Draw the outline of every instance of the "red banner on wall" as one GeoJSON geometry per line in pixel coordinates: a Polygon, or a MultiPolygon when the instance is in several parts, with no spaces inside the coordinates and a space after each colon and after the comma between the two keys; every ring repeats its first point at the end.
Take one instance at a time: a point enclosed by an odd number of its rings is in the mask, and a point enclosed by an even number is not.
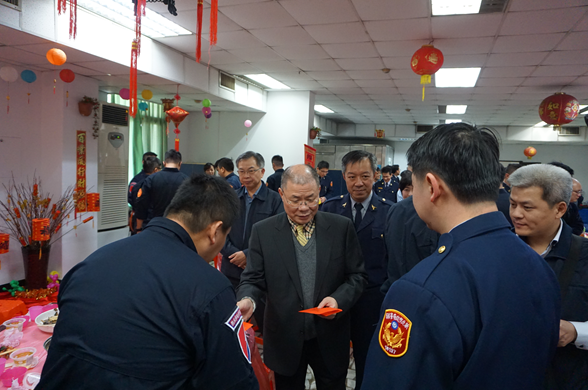
{"type": "Polygon", "coordinates": [[[86,131],[77,131],[76,138],[76,192],[75,201],[76,207],[75,211],[81,213],[87,211],[86,192],[86,131]]]}
{"type": "Polygon", "coordinates": [[[304,147],[304,163],[313,167],[314,169],[316,166],[316,149],[312,147],[305,144],[304,147]]]}

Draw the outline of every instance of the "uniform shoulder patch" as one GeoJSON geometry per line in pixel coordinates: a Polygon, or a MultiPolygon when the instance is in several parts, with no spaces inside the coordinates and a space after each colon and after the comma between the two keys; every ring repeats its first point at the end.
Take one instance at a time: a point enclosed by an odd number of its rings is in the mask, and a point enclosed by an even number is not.
{"type": "Polygon", "coordinates": [[[140,198],[141,197],[143,193],[142,188],[140,188],[137,195],[137,198],[140,198]]]}
{"type": "Polygon", "coordinates": [[[233,332],[239,325],[242,319],[242,315],[240,310],[237,306],[235,310],[232,314],[231,314],[225,323],[233,332]]]}
{"type": "Polygon", "coordinates": [[[379,343],[383,351],[390,357],[401,357],[407,352],[410,333],[412,326],[412,322],[402,313],[393,309],[389,309],[385,311],[379,333],[379,343]]]}
{"type": "Polygon", "coordinates": [[[248,344],[245,332],[245,328],[243,318],[240,309],[237,307],[233,313],[229,317],[225,323],[226,326],[236,333],[238,341],[239,346],[243,355],[247,361],[251,364],[251,350],[248,344]]]}

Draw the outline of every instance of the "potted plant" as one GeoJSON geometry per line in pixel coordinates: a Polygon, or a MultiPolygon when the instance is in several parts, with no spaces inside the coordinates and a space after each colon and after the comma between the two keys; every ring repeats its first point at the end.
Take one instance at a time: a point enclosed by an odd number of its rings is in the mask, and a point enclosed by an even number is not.
{"type": "Polygon", "coordinates": [[[84,96],[78,105],[80,114],[84,116],[89,116],[92,114],[92,110],[98,107],[100,105],[99,104],[97,99],[86,96],[84,96]]]}
{"type": "Polygon", "coordinates": [[[315,126],[310,129],[310,134],[309,132],[310,139],[314,139],[320,134],[321,130],[320,128],[315,126]]]}

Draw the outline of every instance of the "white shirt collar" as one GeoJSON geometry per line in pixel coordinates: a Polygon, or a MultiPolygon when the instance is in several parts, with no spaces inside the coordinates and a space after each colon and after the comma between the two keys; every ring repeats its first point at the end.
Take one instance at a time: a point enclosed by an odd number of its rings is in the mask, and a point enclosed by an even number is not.
{"type": "Polygon", "coordinates": [[[559,241],[563,228],[563,222],[560,218],[560,226],[557,233],[556,234],[546,249],[541,255],[543,257],[547,256],[547,255],[559,241]]]}

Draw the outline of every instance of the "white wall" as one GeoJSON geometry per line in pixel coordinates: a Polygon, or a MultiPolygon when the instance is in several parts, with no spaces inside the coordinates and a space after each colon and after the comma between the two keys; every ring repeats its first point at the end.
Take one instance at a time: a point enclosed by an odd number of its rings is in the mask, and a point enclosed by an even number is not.
{"type": "Polygon", "coordinates": [[[406,157],[406,153],[409,148],[413,142],[405,141],[398,141],[393,143],[394,153],[393,164],[391,165],[398,164],[401,172],[407,169],[407,165],[408,165],[406,157]]]}

